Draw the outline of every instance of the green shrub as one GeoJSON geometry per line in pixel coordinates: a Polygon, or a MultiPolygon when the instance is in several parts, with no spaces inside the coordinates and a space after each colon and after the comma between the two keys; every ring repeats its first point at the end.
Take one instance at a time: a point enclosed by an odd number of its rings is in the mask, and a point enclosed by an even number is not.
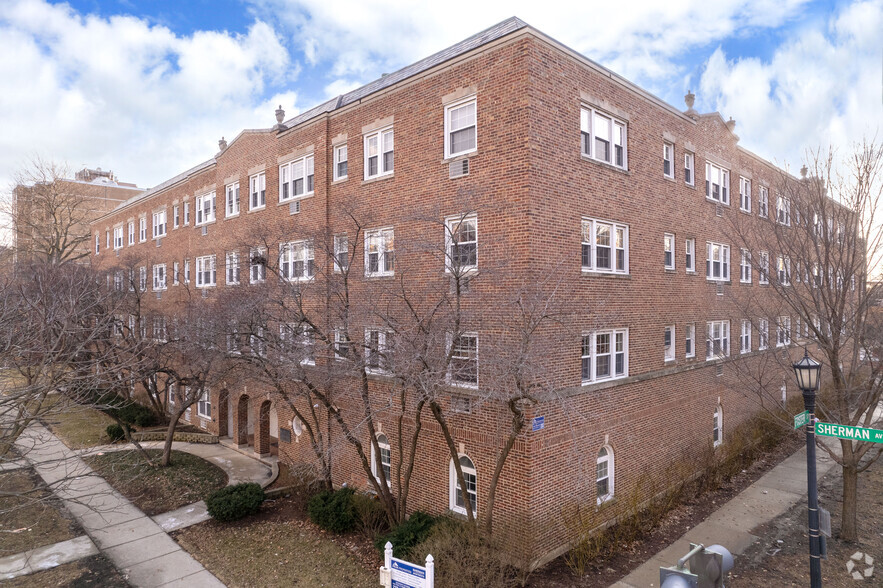
{"type": "Polygon", "coordinates": [[[143,405],[134,402],[130,402],[116,411],[119,419],[129,424],[135,425],[142,428],[152,426],[156,424],[157,420],[155,413],[149,408],[143,405]]]}
{"type": "Polygon", "coordinates": [[[356,527],[357,519],[353,488],[342,488],[337,491],[325,491],[315,495],[309,500],[307,509],[310,520],[324,529],[336,533],[346,533],[351,531],[356,527]]]}
{"type": "Polygon", "coordinates": [[[389,527],[386,512],[377,497],[365,494],[358,493],[353,496],[356,515],[357,517],[357,528],[366,538],[373,542],[378,536],[389,531],[389,527]]]}
{"type": "Polygon", "coordinates": [[[112,443],[121,440],[125,438],[125,434],[123,428],[118,424],[111,424],[106,427],[106,433],[112,443]]]}
{"type": "Polygon", "coordinates": [[[208,513],[218,521],[225,522],[239,519],[257,512],[265,497],[264,491],[258,483],[241,483],[232,486],[228,486],[212,493],[205,499],[208,513]]]}
{"type": "Polygon", "coordinates": [[[375,546],[382,554],[384,550],[386,542],[391,542],[393,546],[393,553],[395,557],[408,559],[411,555],[414,547],[425,540],[438,521],[438,519],[422,511],[415,511],[407,520],[398,526],[389,533],[376,539],[375,546]]]}

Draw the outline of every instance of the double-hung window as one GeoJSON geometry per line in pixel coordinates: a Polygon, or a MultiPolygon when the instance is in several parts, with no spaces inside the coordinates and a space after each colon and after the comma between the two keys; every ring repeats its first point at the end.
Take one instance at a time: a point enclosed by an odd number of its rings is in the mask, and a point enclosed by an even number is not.
{"type": "Polygon", "coordinates": [[[130,246],[135,244],[135,224],[133,220],[128,223],[128,243],[130,246]]]}
{"type": "Polygon", "coordinates": [[[238,285],[240,282],[240,268],[238,252],[234,251],[226,253],[225,265],[226,271],[226,283],[229,285],[238,285]]]}
{"type": "Polygon", "coordinates": [[[741,323],[740,351],[743,354],[751,352],[751,320],[743,319],[741,323]]]}
{"type": "Polygon", "coordinates": [[[765,285],[769,283],[769,253],[766,251],[759,251],[759,264],[758,262],[759,270],[759,284],[765,285]]]}
{"type": "Polygon", "coordinates": [[[376,453],[373,444],[371,446],[371,456],[372,454],[371,467],[372,473],[379,483],[382,479],[388,487],[391,482],[391,448],[387,437],[383,434],[377,434],[376,438],[378,447],[380,451],[378,456],[376,453]],[[380,476],[381,469],[383,473],[383,477],[380,476]]]}
{"type": "Polygon", "coordinates": [[[620,224],[592,219],[582,219],[582,244],[581,265],[583,271],[628,274],[628,226],[620,224]]]}
{"type": "Polygon", "coordinates": [[[445,159],[477,151],[477,138],[476,133],[477,127],[476,104],[476,96],[465,99],[445,107],[445,159]]]}
{"type": "Polygon", "coordinates": [[[348,269],[349,257],[349,251],[348,238],[346,234],[334,236],[334,273],[340,273],[348,269]]]}
{"type": "Polygon", "coordinates": [[[147,287],[147,266],[139,266],[139,291],[144,292],[147,287]]]}
{"type": "Polygon", "coordinates": [[[761,318],[758,322],[758,350],[766,350],[768,346],[769,321],[765,318],[761,318]]]}
{"type": "Polygon", "coordinates": [[[250,275],[249,280],[251,284],[257,284],[265,281],[266,277],[266,266],[267,264],[266,249],[261,247],[251,248],[249,256],[250,268],[250,275]]]}
{"type": "Polygon", "coordinates": [[[196,198],[195,212],[196,212],[195,226],[199,226],[205,224],[215,221],[216,215],[216,194],[214,191],[196,198]]]}
{"type": "Polygon", "coordinates": [[[111,235],[110,231],[106,231],[105,233],[106,237],[106,248],[109,249],[111,248],[111,235]]]}
{"type": "Polygon", "coordinates": [[[670,143],[666,142],[663,145],[663,171],[664,177],[674,179],[674,145],[670,143]]]}
{"type": "Polygon", "coordinates": [[[374,373],[386,373],[389,369],[391,356],[390,355],[389,334],[385,331],[377,329],[366,329],[365,334],[365,367],[367,371],[374,373]]]}
{"type": "Polygon", "coordinates": [[[706,271],[708,280],[723,281],[729,280],[730,276],[729,271],[730,251],[729,245],[711,242],[707,242],[707,260],[706,271]]]}
{"type": "Polygon", "coordinates": [[[712,321],[707,323],[706,356],[707,360],[723,358],[729,356],[729,346],[730,322],[726,320],[722,321],[712,321]]]}
{"type": "Polygon", "coordinates": [[[745,249],[741,249],[740,268],[740,282],[750,284],[752,280],[751,255],[749,250],[745,249]]]}
{"type": "Polygon", "coordinates": [[[468,499],[469,507],[473,511],[473,515],[477,515],[477,473],[474,464],[469,457],[462,455],[459,458],[460,468],[466,485],[465,492],[461,487],[456,473],[456,469],[452,459],[449,469],[449,508],[454,512],[464,515],[466,515],[466,502],[468,499]]]}
{"type": "Polygon", "coordinates": [[[210,419],[212,415],[211,412],[211,398],[209,389],[205,387],[197,403],[197,416],[207,419],[210,419]]]}
{"type": "Polygon", "coordinates": [[[474,333],[466,333],[452,339],[450,351],[450,365],[448,379],[452,384],[467,387],[476,387],[478,383],[478,335],[474,333]]]}
{"type": "Polygon", "coordinates": [[[190,282],[190,260],[185,258],[184,263],[184,280],[183,280],[185,284],[189,284],[190,282]]]}
{"type": "Polygon", "coordinates": [[[285,202],[314,193],[314,155],[309,155],[280,165],[279,172],[280,183],[279,190],[279,202],[285,202]]]}
{"type": "Polygon", "coordinates": [[[783,347],[791,344],[791,320],[790,316],[782,316],[777,318],[777,336],[776,347],[783,347]]]}
{"type": "Polygon", "coordinates": [[[477,216],[473,215],[452,217],[447,219],[445,223],[446,272],[452,272],[458,275],[470,271],[477,269],[477,216]]]}
{"type": "Polygon", "coordinates": [[[292,281],[306,281],[312,279],[315,274],[315,267],[314,250],[312,242],[308,240],[301,240],[280,244],[280,251],[279,266],[280,276],[283,280],[292,281]]]}
{"type": "Polygon", "coordinates": [[[606,114],[589,107],[581,107],[581,151],[584,156],[611,164],[620,168],[627,169],[627,127],[626,123],[606,114]]]}
{"type": "Polygon", "coordinates": [[[139,220],[139,242],[145,242],[147,239],[147,221],[146,217],[141,217],[139,220]]]}
{"type": "Polygon", "coordinates": [[[165,209],[154,213],[153,214],[153,238],[159,238],[164,236],[167,234],[166,213],[165,209]]]}
{"type": "Polygon", "coordinates": [[[177,286],[180,282],[179,266],[179,262],[175,261],[173,264],[173,285],[177,286]]]}
{"type": "Polygon", "coordinates": [[[764,186],[759,186],[758,205],[758,216],[764,218],[768,217],[769,200],[768,193],[768,188],[764,186]]]}
{"type": "Polygon", "coordinates": [[[394,232],[392,228],[382,229],[366,231],[365,236],[365,277],[390,276],[394,274],[394,261],[395,257],[394,238],[394,232]]]}
{"type": "Polygon", "coordinates": [[[751,211],[751,180],[747,178],[740,176],[740,210],[750,213],[751,211]]]}
{"type": "Polygon", "coordinates": [[[719,405],[715,411],[713,417],[713,439],[712,437],[714,447],[721,445],[722,441],[722,407],[719,405]]]}
{"type": "Polygon", "coordinates": [[[216,284],[216,255],[196,257],[196,287],[214,287],[216,284]]]}
{"type": "Polygon", "coordinates": [[[593,332],[582,336],[581,353],[581,374],[583,384],[625,377],[628,375],[628,329],[618,329],[593,332]]]}
{"type": "Polygon", "coordinates": [[[596,503],[599,505],[611,499],[614,493],[614,462],[612,449],[606,446],[600,449],[596,459],[596,503]]]}
{"type": "Polygon", "coordinates": [[[116,250],[123,248],[124,241],[123,232],[123,227],[121,226],[119,227],[115,227],[113,231],[113,245],[116,250]]]}
{"type": "Polygon", "coordinates": [[[100,253],[100,234],[96,233],[95,238],[95,255],[99,255],[100,253]]]}
{"type": "Polygon", "coordinates": [[[333,163],[334,167],[333,172],[333,179],[334,181],[346,179],[348,176],[348,149],[346,144],[333,147],[333,163]]]}
{"type": "Polygon", "coordinates": [[[790,258],[787,256],[778,255],[777,258],[777,267],[776,265],[778,283],[782,286],[790,286],[791,273],[790,258]]]}
{"type": "Polygon", "coordinates": [[[189,202],[185,201],[183,204],[183,225],[188,226],[190,222],[190,213],[189,202]]]}
{"type": "Polygon", "coordinates": [[[695,239],[691,238],[685,240],[685,263],[686,271],[690,273],[694,273],[696,271],[695,266],[695,239]]]}
{"type": "Polygon", "coordinates": [[[675,325],[664,327],[664,362],[675,361],[675,347],[674,343],[675,335],[675,325]]]}
{"type": "Polygon", "coordinates": [[[790,205],[790,201],[787,197],[777,196],[776,215],[776,223],[786,226],[791,226],[791,218],[790,213],[791,209],[790,205]]]}
{"type": "Polygon", "coordinates": [[[729,205],[729,170],[720,167],[708,161],[706,163],[706,198],[728,205],[729,205]]]}
{"type": "Polygon", "coordinates": [[[694,154],[689,152],[685,152],[684,157],[684,175],[685,183],[690,186],[693,186],[695,182],[694,167],[694,154]]]}
{"type": "Polygon", "coordinates": [[[158,291],[165,290],[167,286],[166,264],[155,264],[153,267],[153,290],[158,291]]]}
{"type": "Polygon", "coordinates": [[[392,174],[394,170],[394,134],[392,126],[369,134],[364,135],[364,175],[366,179],[392,174]]]}
{"type": "Polygon", "coordinates": [[[674,250],[675,248],[675,238],[674,234],[664,233],[664,269],[675,270],[675,262],[674,258],[675,254],[674,250]]]}
{"type": "Polygon", "coordinates": [[[282,323],[280,326],[280,342],[283,351],[294,356],[301,365],[315,365],[315,332],[309,327],[282,323]]]}
{"type": "Polygon", "coordinates": [[[249,210],[254,210],[264,208],[266,204],[266,176],[264,172],[256,174],[249,177],[249,191],[250,195],[249,204],[249,210]]]}
{"type": "Polygon", "coordinates": [[[173,228],[175,229],[179,228],[180,224],[180,206],[177,204],[173,204],[173,228]]]}
{"type": "Polygon", "coordinates": [[[685,357],[690,358],[695,357],[695,323],[690,323],[686,325],[685,344],[685,357]]]}
{"type": "Polygon", "coordinates": [[[240,211],[240,185],[238,181],[225,186],[225,217],[228,218],[233,217],[238,215],[240,211]]]}

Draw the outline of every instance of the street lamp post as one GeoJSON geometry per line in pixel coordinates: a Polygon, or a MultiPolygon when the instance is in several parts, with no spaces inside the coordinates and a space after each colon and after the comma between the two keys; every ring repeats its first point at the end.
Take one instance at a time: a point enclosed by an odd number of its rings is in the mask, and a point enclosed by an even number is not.
{"type": "Polygon", "coordinates": [[[811,588],[821,588],[821,563],[818,499],[817,492],[816,454],[815,433],[815,408],[816,392],[819,386],[819,377],[821,364],[810,357],[805,349],[804,357],[792,366],[796,375],[798,387],[801,389],[804,401],[805,409],[809,414],[809,418],[806,429],[807,478],[809,511],[808,516],[809,528],[810,572],[811,588]]]}

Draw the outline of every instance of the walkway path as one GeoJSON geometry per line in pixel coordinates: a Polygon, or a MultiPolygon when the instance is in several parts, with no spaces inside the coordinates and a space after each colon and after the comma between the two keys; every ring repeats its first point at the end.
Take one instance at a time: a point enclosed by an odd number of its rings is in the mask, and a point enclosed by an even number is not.
{"type": "MultiPolygon", "coordinates": [[[[685,533],[682,537],[618,582],[610,588],[646,588],[659,586],[659,568],[673,565],[690,550],[689,542],[710,546],[714,544],[724,545],[735,556],[740,555],[759,538],[749,532],[754,528],[783,514],[795,504],[804,500],[807,493],[806,450],[804,446],[771,470],[700,523],[685,533]]],[[[817,466],[819,479],[835,468],[836,463],[822,451],[817,451],[817,466]]],[[[739,565],[738,557],[735,564],[737,569],[739,565]]]]}
{"type": "MultiPolygon", "coordinates": [[[[27,460],[61,500],[89,535],[0,559],[0,578],[17,576],[46,569],[94,554],[99,550],[137,587],[174,586],[224,587],[222,583],[169,537],[167,532],[197,523],[208,518],[203,501],[151,519],[115,490],[102,478],[89,468],[76,452],[69,449],[54,435],[42,426],[34,423],[17,442],[27,460]]],[[[173,448],[196,454],[218,465],[227,472],[231,483],[254,481],[267,485],[273,480],[273,468],[222,446],[176,443],[173,448]]],[[[94,448],[88,452],[125,449],[125,445],[94,448]]]]}

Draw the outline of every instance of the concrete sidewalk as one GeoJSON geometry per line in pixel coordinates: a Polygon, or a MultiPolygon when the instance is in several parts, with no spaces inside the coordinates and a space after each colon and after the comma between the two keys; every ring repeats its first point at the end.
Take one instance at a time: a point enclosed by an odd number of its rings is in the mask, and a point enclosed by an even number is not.
{"type": "Polygon", "coordinates": [[[222,583],[167,535],[163,528],[112,488],[106,481],[91,470],[79,456],[41,425],[32,424],[16,443],[36,471],[63,502],[94,543],[127,578],[132,585],[138,587],[175,586],[224,587],[222,583]]]}
{"type": "MultiPolygon", "coordinates": [[[[672,566],[690,550],[689,542],[706,545],[719,544],[725,546],[735,556],[740,555],[759,538],[749,532],[755,527],[762,523],[772,520],[789,510],[794,504],[806,500],[807,488],[806,463],[806,448],[802,447],[700,523],[688,531],[679,539],[615,584],[610,588],[640,588],[657,587],[659,583],[659,567],[672,566]]],[[[837,464],[822,451],[817,451],[817,466],[819,479],[835,468],[837,464]]],[[[740,563],[736,557],[736,569],[740,563]]]]}

